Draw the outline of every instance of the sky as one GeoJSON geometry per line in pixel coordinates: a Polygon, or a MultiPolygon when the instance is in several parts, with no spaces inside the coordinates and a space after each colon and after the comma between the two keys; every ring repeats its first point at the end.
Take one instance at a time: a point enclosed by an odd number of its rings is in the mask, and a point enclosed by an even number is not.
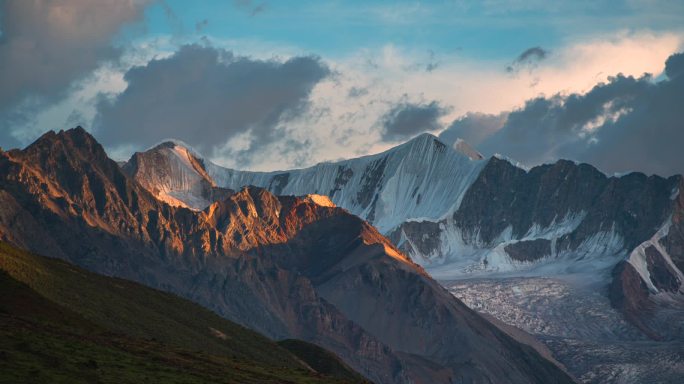
{"type": "Polygon", "coordinates": [[[461,137],[487,156],[499,154],[529,166],[564,158],[593,164],[608,174],[638,171],[668,175],[684,172],[684,55],[684,2],[677,0],[550,1],[494,0],[388,1],[162,0],[0,0],[0,146],[6,149],[28,145],[46,131],[82,126],[99,140],[114,159],[123,160],[168,138],[182,140],[216,163],[237,169],[271,170],[301,167],[383,151],[425,131],[450,144],[461,137]]]}

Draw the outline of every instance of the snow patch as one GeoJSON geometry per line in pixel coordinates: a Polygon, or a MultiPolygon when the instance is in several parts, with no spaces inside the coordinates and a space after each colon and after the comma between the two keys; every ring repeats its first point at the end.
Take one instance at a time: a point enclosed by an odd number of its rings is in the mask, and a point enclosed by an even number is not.
{"type": "Polygon", "coordinates": [[[599,232],[588,238],[572,250],[558,248],[558,240],[576,230],[586,216],[586,211],[568,214],[560,219],[554,219],[550,225],[545,227],[535,224],[520,238],[514,238],[512,225],[507,227],[490,243],[485,243],[481,238],[479,228],[470,229],[465,232],[451,220],[436,222],[439,226],[439,246],[427,254],[421,254],[414,243],[418,239],[412,239],[402,230],[399,244],[408,243],[412,252],[408,255],[438,279],[457,279],[478,276],[553,276],[584,271],[601,274],[610,268],[621,259],[625,257],[624,240],[616,231],[614,225],[607,231],[599,232]],[[507,245],[530,240],[545,239],[551,241],[550,254],[532,261],[522,261],[511,258],[505,250],[507,245]]]}
{"type": "Polygon", "coordinates": [[[546,239],[550,240],[559,238],[576,230],[585,218],[587,214],[584,210],[576,213],[569,212],[557,222],[557,215],[548,226],[543,228],[539,224],[534,223],[521,240],[546,239]]]}
{"type": "Polygon", "coordinates": [[[671,216],[652,238],[642,243],[631,252],[627,260],[635,269],[652,293],[658,293],[659,291],[654,284],[648,269],[648,264],[646,256],[646,249],[652,246],[660,253],[665,261],[676,274],[679,281],[684,281],[684,276],[680,270],[675,265],[666,249],[662,245],[661,240],[668,235],[672,221],[671,216]]]}

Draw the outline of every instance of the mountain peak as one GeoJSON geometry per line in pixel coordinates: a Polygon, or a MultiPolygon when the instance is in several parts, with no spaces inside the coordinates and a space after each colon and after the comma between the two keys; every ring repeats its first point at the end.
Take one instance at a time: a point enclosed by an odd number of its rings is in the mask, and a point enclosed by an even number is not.
{"type": "Polygon", "coordinates": [[[182,140],[176,139],[165,139],[160,142],[152,146],[145,151],[146,152],[152,151],[160,149],[179,149],[190,154],[199,160],[203,160],[204,158],[201,153],[194,148],[189,144],[182,140]]]}
{"type": "Polygon", "coordinates": [[[97,162],[102,164],[111,162],[104,149],[90,133],[80,126],[71,129],[57,131],[48,131],[31,144],[26,147],[22,152],[23,156],[38,159],[42,164],[50,158],[54,160],[58,158],[67,159],[73,159],[76,157],[81,157],[91,162],[97,162]]]}
{"type": "Polygon", "coordinates": [[[157,144],[149,148],[147,151],[150,151],[160,149],[166,149],[164,148],[172,149],[178,146],[176,142],[169,140],[168,140],[157,144]]]}
{"type": "MultiPolygon", "coordinates": [[[[410,151],[425,151],[425,150],[442,152],[449,147],[446,143],[442,142],[438,137],[428,132],[425,132],[418,135],[404,143],[390,150],[402,148],[411,148],[410,151]]],[[[475,149],[462,139],[458,139],[451,148],[452,150],[473,160],[481,160],[485,158],[475,149]]]]}
{"type": "Polygon", "coordinates": [[[430,139],[439,141],[439,139],[434,135],[428,132],[424,132],[416,136],[412,139],[410,140],[430,140],[430,139]]]}
{"type": "Polygon", "coordinates": [[[399,150],[407,148],[411,151],[440,150],[447,148],[446,144],[442,143],[437,137],[429,133],[425,132],[414,137],[409,140],[388,150],[390,151],[399,150]]]}
{"type": "Polygon", "coordinates": [[[406,144],[431,144],[435,143],[444,144],[438,138],[438,137],[432,134],[427,132],[424,132],[420,134],[407,141],[406,144]]]}
{"type": "Polygon", "coordinates": [[[77,125],[77,127],[65,130],[61,130],[57,132],[53,130],[48,131],[42,135],[28,147],[38,144],[55,142],[58,141],[64,142],[89,143],[93,143],[97,144],[97,142],[91,134],[86,131],[83,127],[77,125]]]}
{"type": "Polygon", "coordinates": [[[159,199],[173,206],[180,206],[198,210],[204,209],[213,201],[222,199],[230,195],[234,191],[224,188],[219,188],[205,169],[205,160],[189,146],[180,140],[166,140],[143,152],[137,152],[132,157],[123,167],[124,171],[130,176],[134,178],[144,187],[159,199]]]}

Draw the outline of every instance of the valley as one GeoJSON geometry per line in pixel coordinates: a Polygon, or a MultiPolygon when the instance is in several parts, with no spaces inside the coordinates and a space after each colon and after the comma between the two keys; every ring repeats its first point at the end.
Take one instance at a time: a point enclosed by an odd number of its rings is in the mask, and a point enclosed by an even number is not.
{"type": "MultiPolygon", "coordinates": [[[[472,278],[440,282],[452,293],[470,307],[480,312],[489,314],[504,322],[528,332],[547,346],[558,360],[583,383],[608,383],[673,382],[684,373],[684,344],[683,340],[653,341],[628,322],[610,305],[606,286],[600,280],[587,283],[583,276],[565,276],[556,278],[526,277],[484,279],[472,278]]],[[[673,308],[672,316],[669,320],[672,327],[683,327],[684,307],[673,308]]]]}

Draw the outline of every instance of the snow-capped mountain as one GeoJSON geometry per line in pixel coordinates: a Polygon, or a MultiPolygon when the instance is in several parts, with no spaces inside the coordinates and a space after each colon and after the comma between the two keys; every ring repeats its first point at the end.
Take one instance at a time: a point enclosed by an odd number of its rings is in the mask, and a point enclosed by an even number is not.
{"type": "Polygon", "coordinates": [[[176,141],[165,142],[143,153],[136,153],[123,169],[163,200],[195,209],[203,209],[211,203],[206,197],[207,185],[211,188],[221,187],[234,190],[246,185],[260,186],[280,195],[295,195],[314,194],[327,195],[334,203],[367,220],[384,233],[389,233],[407,220],[441,220],[457,209],[464,194],[486,164],[481,155],[462,141],[450,148],[429,134],[423,134],[410,141],[379,154],[332,163],[321,163],[309,168],[288,171],[262,172],[239,171],[219,166],[199,156],[197,152],[176,141]]]}
{"type": "Polygon", "coordinates": [[[218,185],[223,187],[253,185],[266,188],[277,194],[298,195],[309,193],[328,195],[334,203],[367,220],[382,232],[387,233],[408,220],[421,219],[438,220],[457,209],[462,197],[486,163],[479,154],[464,143],[459,144],[459,149],[450,148],[429,134],[423,134],[410,141],[379,154],[332,163],[321,163],[309,168],[280,172],[250,172],[227,169],[205,161],[207,172],[218,185]]]}
{"type": "MultiPolygon", "coordinates": [[[[446,280],[466,277],[519,276],[555,276],[581,273],[595,275],[608,281],[619,262],[627,263],[627,273],[635,272],[646,287],[648,297],[681,296],[684,264],[683,247],[658,245],[668,238],[677,238],[680,228],[671,224],[677,219],[675,212],[684,184],[680,176],[665,178],[634,173],[619,177],[609,177],[591,166],[563,160],[529,169],[524,169],[498,157],[486,159],[460,139],[450,147],[429,134],[423,134],[403,144],[378,154],[336,162],[318,164],[310,168],[273,172],[254,172],[233,170],[216,165],[177,143],[170,142],[134,156],[125,169],[144,185],[159,195],[172,196],[192,208],[201,209],[210,199],[198,194],[196,184],[184,180],[203,180],[214,188],[238,189],[246,185],[258,186],[280,195],[320,194],[329,196],[333,203],[369,221],[413,259],[437,278],[446,280]],[[142,164],[159,162],[158,158],[177,157],[179,153],[190,156],[181,173],[167,167],[151,167],[145,172],[134,171],[142,164]],[[155,180],[169,177],[179,181],[160,183],[155,180]],[[164,169],[162,177],[156,174],[157,169],[164,169]]],[[[618,285],[624,280],[617,274],[613,281],[618,285]]]]}
{"type": "MultiPolygon", "coordinates": [[[[219,188],[238,189],[244,185],[261,186],[277,194],[303,195],[313,193],[330,196],[332,202],[369,221],[460,299],[506,323],[517,326],[541,339],[581,381],[597,383],[643,382],[643,378],[657,377],[665,383],[684,369],[684,362],[678,354],[684,339],[684,206],[684,181],[680,175],[667,178],[633,173],[610,177],[591,166],[564,160],[527,169],[499,156],[486,159],[460,139],[451,147],[427,133],[383,153],[295,170],[274,172],[251,172],[226,169],[200,157],[195,151],[186,150],[211,184],[219,188]],[[655,368],[643,356],[660,356],[663,362],[655,368]]],[[[195,194],[186,184],[165,190],[168,195],[185,197],[184,205],[201,209],[186,196],[195,194]]],[[[133,174],[143,185],[154,186],[155,167],[151,167],[151,175],[133,174]]],[[[155,157],[159,148],[135,155],[141,159],[155,157]]]]}
{"type": "Polygon", "coordinates": [[[564,161],[525,170],[497,157],[486,160],[460,139],[450,148],[430,134],[422,134],[414,139],[380,154],[331,163],[321,163],[309,168],[288,171],[268,172],[239,171],[221,167],[202,158],[194,151],[177,142],[166,142],[144,153],[137,153],[123,168],[163,200],[201,210],[209,205],[216,190],[236,190],[246,185],[263,187],[276,194],[289,195],[321,194],[329,196],[334,203],[367,220],[392,239],[416,261],[438,277],[451,278],[464,274],[469,275],[500,273],[550,273],[549,268],[593,269],[612,266],[629,254],[642,242],[646,241],[668,223],[681,178],[677,177],[666,179],[634,173],[619,178],[606,176],[591,166],[564,161]]]}
{"type": "Polygon", "coordinates": [[[147,189],[153,193],[157,198],[173,206],[184,206],[196,209],[204,209],[215,201],[232,194],[232,190],[218,187],[209,175],[205,172],[203,162],[198,155],[190,150],[188,146],[178,141],[161,143],[145,154],[137,153],[126,163],[122,167],[125,172],[134,177],[147,189]]]}

